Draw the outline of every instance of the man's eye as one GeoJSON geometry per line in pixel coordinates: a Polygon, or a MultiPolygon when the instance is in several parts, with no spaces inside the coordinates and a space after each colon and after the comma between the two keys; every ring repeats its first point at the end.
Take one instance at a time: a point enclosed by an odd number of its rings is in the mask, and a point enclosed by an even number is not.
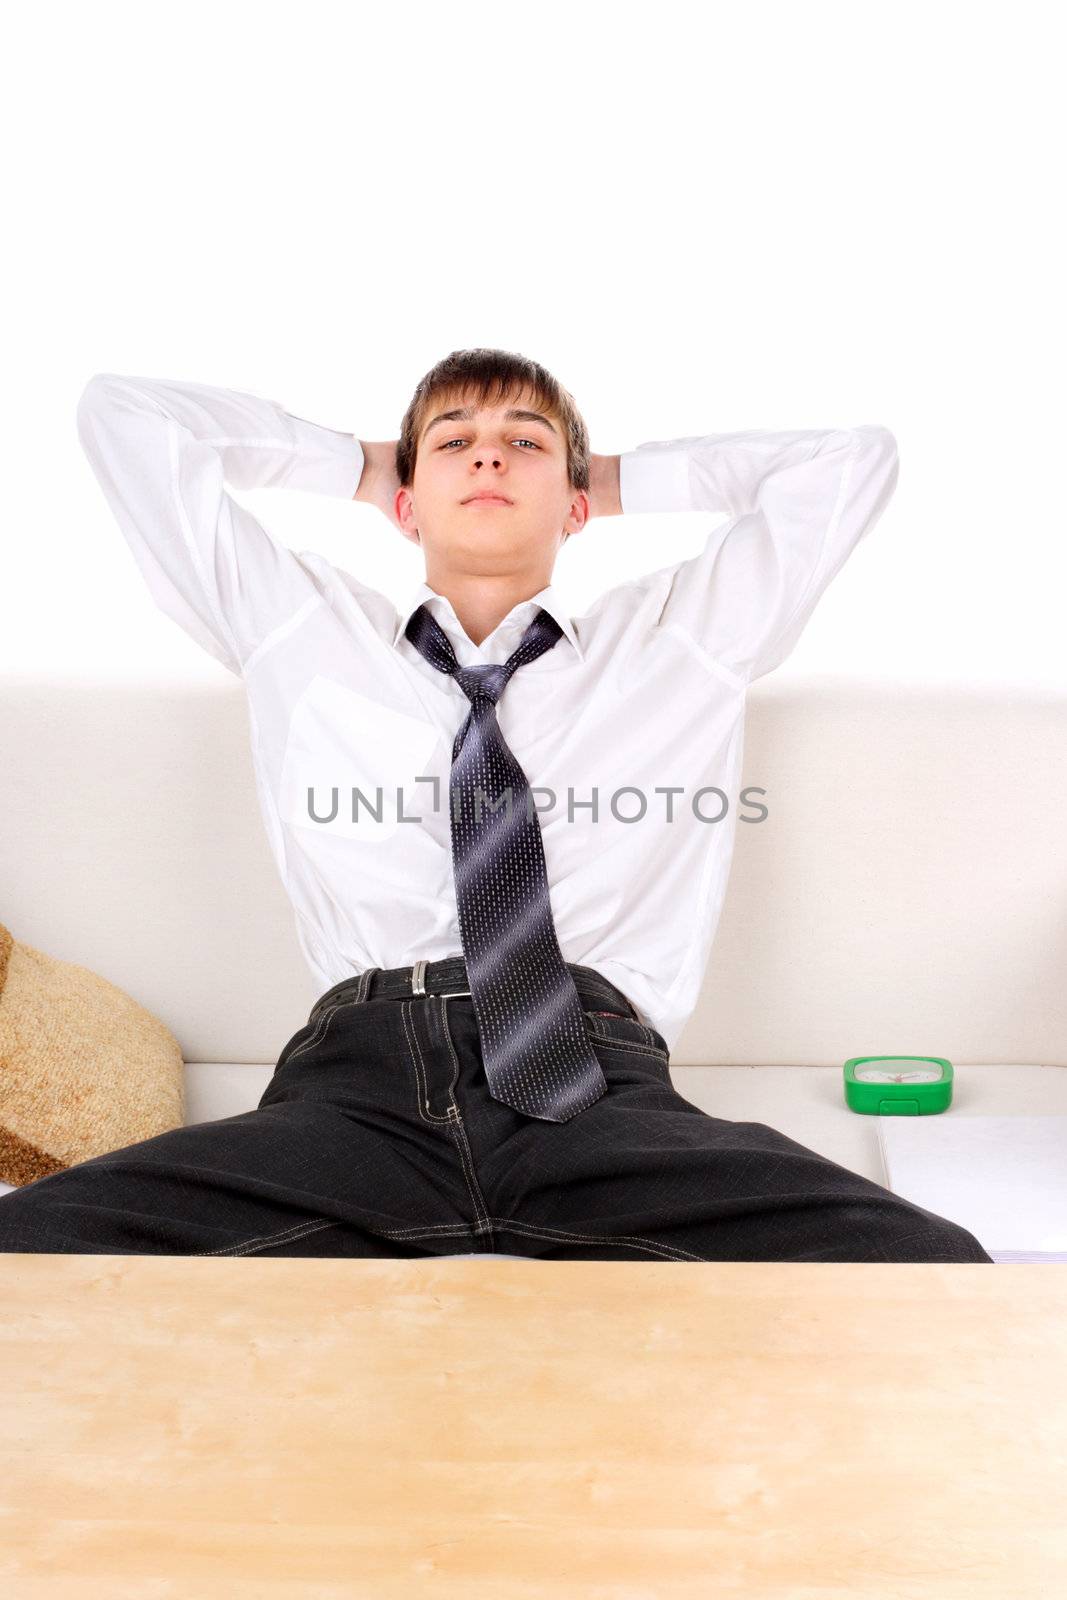
{"type": "MultiPolygon", "coordinates": [[[[444,444],[439,448],[447,450],[451,444],[458,443],[462,443],[467,441],[460,439],[453,439],[444,444]]],[[[541,448],[535,441],[519,439],[513,442],[520,443],[531,444],[536,450],[541,448]]]]}

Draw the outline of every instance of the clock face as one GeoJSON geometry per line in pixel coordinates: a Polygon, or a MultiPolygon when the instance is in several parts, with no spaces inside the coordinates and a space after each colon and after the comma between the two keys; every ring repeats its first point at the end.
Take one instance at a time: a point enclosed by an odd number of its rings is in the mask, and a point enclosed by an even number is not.
{"type": "Polygon", "coordinates": [[[887,1083],[906,1085],[941,1081],[943,1074],[943,1068],[937,1063],[909,1060],[905,1058],[888,1058],[859,1065],[853,1070],[856,1081],[875,1083],[887,1083]]]}

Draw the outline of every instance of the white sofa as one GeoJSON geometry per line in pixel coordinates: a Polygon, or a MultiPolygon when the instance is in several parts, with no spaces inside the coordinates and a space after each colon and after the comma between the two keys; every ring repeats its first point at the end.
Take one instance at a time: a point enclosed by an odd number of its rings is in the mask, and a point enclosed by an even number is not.
{"type": "MultiPolygon", "coordinates": [[[[874,1118],[854,1114],[843,1103],[842,1064],[850,1055],[900,1053],[948,1056],[957,1072],[953,1114],[1067,1113],[1067,923],[1067,691],[985,683],[926,685],[842,676],[779,676],[761,679],[750,689],[742,783],[765,790],[766,821],[738,825],[733,869],[700,1003],[672,1054],[671,1073],[682,1095],[718,1117],[767,1123],[843,1165],[884,1184],[874,1118]]],[[[164,1020],[180,1041],[187,1066],[187,1122],[227,1116],[256,1106],[283,1045],[303,1023],[316,994],[296,942],[292,914],[269,852],[255,794],[243,687],[237,682],[136,685],[127,681],[15,678],[0,678],[2,841],[0,845],[0,918],[21,941],[107,976],[164,1020]]]]}

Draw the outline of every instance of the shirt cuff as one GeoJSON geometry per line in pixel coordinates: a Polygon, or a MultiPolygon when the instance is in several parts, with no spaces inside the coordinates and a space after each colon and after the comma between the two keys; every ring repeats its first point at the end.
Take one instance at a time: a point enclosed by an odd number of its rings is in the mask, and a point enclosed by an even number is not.
{"type": "Polygon", "coordinates": [[[289,488],[352,499],[356,492],[364,467],[364,453],[358,439],[353,435],[334,430],[287,413],[289,425],[293,429],[295,453],[283,486],[289,488]]]}
{"type": "Polygon", "coordinates": [[[687,446],[676,445],[668,447],[643,447],[620,454],[620,499],[623,513],[686,511],[694,509],[689,485],[689,451],[687,446]]]}

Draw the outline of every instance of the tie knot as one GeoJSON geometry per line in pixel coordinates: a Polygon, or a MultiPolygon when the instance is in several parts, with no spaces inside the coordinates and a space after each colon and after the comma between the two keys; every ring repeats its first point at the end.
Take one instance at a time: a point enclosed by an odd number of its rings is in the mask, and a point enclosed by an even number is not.
{"type": "Polygon", "coordinates": [[[479,697],[484,697],[495,705],[510,675],[505,664],[485,664],[476,666],[457,669],[453,675],[458,683],[472,703],[479,697]]]}
{"type": "Polygon", "coordinates": [[[481,700],[495,704],[511,676],[519,667],[536,659],[556,644],[563,631],[558,621],[547,610],[540,609],[525,631],[519,645],[506,661],[461,668],[445,632],[424,603],[414,609],[404,631],[419,653],[437,670],[454,677],[472,703],[481,700]]]}

